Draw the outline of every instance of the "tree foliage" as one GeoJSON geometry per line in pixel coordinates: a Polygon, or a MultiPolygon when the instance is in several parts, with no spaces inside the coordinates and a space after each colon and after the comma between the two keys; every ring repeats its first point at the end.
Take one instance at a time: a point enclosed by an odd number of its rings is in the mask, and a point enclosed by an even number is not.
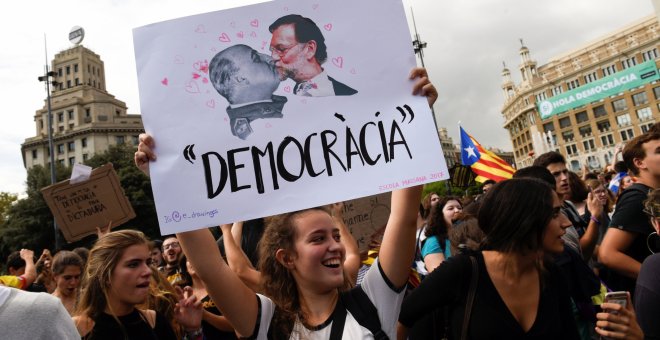
{"type": "MultiPolygon", "coordinates": [[[[41,166],[35,166],[28,170],[26,185],[27,197],[16,201],[7,211],[5,223],[0,224],[0,258],[4,259],[9,252],[22,248],[34,249],[37,253],[46,248],[54,250],[54,238],[53,217],[40,191],[44,187],[50,185],[50,177],[49,170],[41,166]]],[[[123,229],[128,228],[141,230],[150,237],[159,237],[159,232],[152,192],[149,178],[140,172],[133,163],[133,155],[135,148],[128,145],[112,146],[106,151],[90,158],[85,164],[95,168],[111,162],[120,179],[121,184],[137,216],[117,229],[123,229]]],[[[97,236],[91,236],[82,240],[62,245],[64,249],[72,249],[78,246],[91,246],[97,236]]],[[[58,164],[56,168],[57,182],[70,178],[71,169],[58,164]]],[[[0,204],[2,204],[2,196],[0,196],[0,204]]]]}

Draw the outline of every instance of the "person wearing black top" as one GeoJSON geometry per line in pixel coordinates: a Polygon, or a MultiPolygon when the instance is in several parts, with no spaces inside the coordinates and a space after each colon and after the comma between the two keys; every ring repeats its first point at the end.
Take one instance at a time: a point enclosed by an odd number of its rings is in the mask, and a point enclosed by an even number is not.
{"type": "Polygon", "coordinates": [[[479,225],[486,235],[481,251],[468,255],[463,254],[455,256],[444,262],[433,272],[405,299],[400,313],[398,339],[404,339],[409,328],[424,315],[441,306],[449,305],[449,323],[448,336],[452,339],[462,339],[465,310],[470,307],[471,316],[467,321],[465,338],[474,339],[580,339],[571,309],[569,294],[557,267],[552,263],[544,261],[545,253],[561,253],[565,247],[562,237],[570,223],[561,212],[561,200],[549,185],[536,179],[520,178],[497,183],[484,198],[478,214],[479,225]],[[468,292],[473,277],[472,271],[476,264],[476,293],[472,305],[467,308],[468,292]],[[474,265],[470,256],[476,260],[474,265]]]}
{"type": "MultiPolygon", "coordinates": [[[[175,332],[164,316],[152,310],[141,310],[136,307],[145,302],[149,293],[152,270],[150,266],[150,252],[147,240],[142,232],[131,230],[122,230],[109,233],[98,240],[90,252],[81,284],[81,294],[73,320],[82,339],[147,339],[151,340],[176,339],[175,332]]],[[[201,305],[192,294],[192,289],[187,287],[182,291],[183,295],[175,310],[176,321],[184,329],[184,338],[200,340],[204,336],[201,327],[202,310],[201,305]]]]}
{"type": "Polygon", "coordinates": [[[646,198],[649,191],[660,187],[660,132],[650,132],[632,139],[623,149],[623,159],[630,172],[637,178],[636,183],[623,191],[616,204],[615,210],[608,230],[603,239],[599,253],[600,261],[606,266],[612,270],[611,277],[606,283],[612,290],[629,290],[634,297],[635,282],[639,274],[642,263],[647,256],[651,255],[646,243],[648,235],[654,231],[647,216],[643,212],[643,202],[646,198]]]}

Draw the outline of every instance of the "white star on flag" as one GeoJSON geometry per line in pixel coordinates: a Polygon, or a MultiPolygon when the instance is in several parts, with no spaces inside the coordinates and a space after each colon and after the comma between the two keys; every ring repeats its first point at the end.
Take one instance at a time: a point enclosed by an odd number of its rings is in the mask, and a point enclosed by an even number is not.
{"type": "Polygon", "coordinates": [[[463,149],[467,152],[468,156],[469,157],[473,157],[477,158],[476,154],[473,147],[471,146],[468,147],[463,149]]]}

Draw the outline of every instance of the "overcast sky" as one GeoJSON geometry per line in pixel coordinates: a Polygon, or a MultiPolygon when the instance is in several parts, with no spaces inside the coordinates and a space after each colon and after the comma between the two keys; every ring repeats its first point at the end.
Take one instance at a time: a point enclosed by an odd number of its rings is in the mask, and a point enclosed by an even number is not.
{"type": "MultiPolygon", "coordinates": [[[[542,65],[557,56],[603,36],[639,19],[654,13],[651,0],[558,0],[554,1],[522,0],[466,0],[460,1],[404,0],[411,28],[410,7],[414,12],[418,31],[428,46],[425,50],[425,62],[432,80],[440,92],[440,97],[435,106],[439,126],[447,127],[452,138],[458,143],[458,122],[483,145],[512,150],[500,111],[503,100],[500,87],[503,60],[511,70],[516,84],[521,80],[518,72],[520,37],[530,50],[532,58],[542,65]]],[[[36,79],[43,73],[46,56],[44,50],[44,33],[47,39],[49,65],[55,53],[70,47],[68,32],[75,25],[82,26],[87,34],[82,44],[100,55],[105,64],[107,90],[128,105],[128,113],[140,114],[132,35],[132,28],[164,20],[260,2],[253,0],[194,1],[170,0],[97,0],[93,1],[73,0],[47,1],[13,1],[12,9],[0,11],[0,21],[2,49],[0,53],[0,91],[3,109],[0,133],[0,191],[19,193],[25,192],[26,175],[20,151],[20,144],[27,138],[36,135],[34,113],[44,105],[45,89],[36,79]]],[[[318,0],[328,3],[332,0],[318,0]]]]}

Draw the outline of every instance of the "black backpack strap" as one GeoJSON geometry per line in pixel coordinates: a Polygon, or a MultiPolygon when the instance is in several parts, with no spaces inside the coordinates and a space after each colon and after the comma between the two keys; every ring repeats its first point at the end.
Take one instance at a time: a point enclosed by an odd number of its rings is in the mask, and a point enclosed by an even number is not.
{"type": "Polygon", "coordinates": [[[388,336],[382,329],[376,308],[369,298],[359,285],[358,286],[348,291],[340,293],[340,299],[346,308],[360,325],[368,329],[373,335],[375,340],[389,340],[388,336]]]}
{"type": "Polygon", "coordinates": [[[342,340],[343,331],[347,314],[346,308],[343,303],[341,297],[337,302],[335,309],[332,316],[332,323],[330,335],[329,340],[342,340]]]}

